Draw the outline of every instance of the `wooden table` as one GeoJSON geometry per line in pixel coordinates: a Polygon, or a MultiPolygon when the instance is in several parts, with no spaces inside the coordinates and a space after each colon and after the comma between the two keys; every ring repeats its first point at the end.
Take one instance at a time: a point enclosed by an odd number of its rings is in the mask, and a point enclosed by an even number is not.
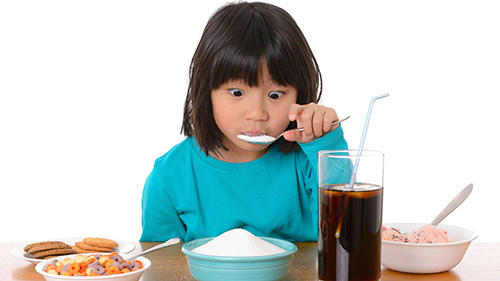
{"type": "MultiPolygon", "coordinates": [[[[383,268],[382,273],[382,280],[387,281],[410,280],[469,280],[473,281],[500,280],[500,243],[477,243],[473,242],[469,248],[462,262],[455,268],[445,273],[425,275],[401,273],[383,268]]],[[[153,262],[151,268],[145,272],[141,280],[174,280],[178,281],[185,280],[194,280],[190,274],[186,260],[180,249],[183,244],[179,244],[150,253],[145,256],[153,262]]],[[[0,281],[15,280],[44,280],[42,276],[35,271],[33,264],[11,255],[10,250],[23,243],[0,243],[0,281]]],[[[317,243],[296,243],[298,250],[293,259],[291,269],[285,280],[317,280],[317,243]]],[[[138,253],[159,243],[133,243],[136,247],[133,252],[138,253]]]]}

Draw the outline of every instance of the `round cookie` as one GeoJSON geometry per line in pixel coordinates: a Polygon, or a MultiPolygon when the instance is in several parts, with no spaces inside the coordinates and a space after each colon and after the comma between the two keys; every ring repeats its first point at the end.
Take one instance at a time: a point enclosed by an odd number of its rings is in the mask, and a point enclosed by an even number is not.
{"type": "Polygon", "coordinates": [[[26,252],[27,252],[32,248],[38,246],[46,245],[56,243],[63,243],[59,241],[45,241],[43,242],[38,242],[29,244],[25,246],[23,250],[26,252]]]}
{"type": "Polygon", "coordinates": [[[54,243],[38,245],[33,247],[28,250],[28,254],[34,255],[36,253],[42,251],[50,250],[55,249],[71,249],[71,246],[65,243],[61,242],[54,242],[54,243]]]}
{"type": "Polygon", "coordinates": [[[81,241],[79,242],[75,242],[75,246],[79,247],[79,248],[87,251],[96,252],[112,252],[113,250],[112,248],[108,247],[103,247],[93,246],[81,241]]]}
{"type": "Polygon", "coordinates": [[[114,241],[110,239],[104,238],[84,238],[83,242],[84,242],[89,245],[98,247],[102,247],[113,248],[118,247],[118,244],[114,241]]]}
{"type": "Polygon", "coordinates": [[[76,251],[70,247],[69,249],[54,249],[43,251],[38,252],[34,254],[34,258],[37,259],[44,259],[45,257],[52,256],[65,255],[72,254],[76,254],[76,251]]]}
{"type": "MultiPolygon", "coordinates": [[[[73,245],[72,248],[73,249],[75,250],[77,254],[92,253],[96,252],[95,251],[87,250],[85,250],[75,245],[73,245]]],[[[82,243],[81,241],[80,243],[82,243]]]]}

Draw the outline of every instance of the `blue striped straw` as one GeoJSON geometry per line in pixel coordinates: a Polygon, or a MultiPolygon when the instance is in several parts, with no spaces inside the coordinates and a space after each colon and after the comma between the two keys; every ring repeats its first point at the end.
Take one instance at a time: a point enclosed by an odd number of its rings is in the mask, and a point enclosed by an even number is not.
{"type": "MultiPolygon", "coordinates": [[[[357,156],[361,156],[362,154],[363,149],[369,124],[373,107],[374,104],[376,100],[384,98],[389,96],[388,92],[385,94],[373,97],[371,100],[364,127],[359,148],[358,149],[357,156]]],[[[355,180],[360,158],[358,157],[356,160],[355,164],[349,185],[349,188],[353,188],[355,180]]]]}

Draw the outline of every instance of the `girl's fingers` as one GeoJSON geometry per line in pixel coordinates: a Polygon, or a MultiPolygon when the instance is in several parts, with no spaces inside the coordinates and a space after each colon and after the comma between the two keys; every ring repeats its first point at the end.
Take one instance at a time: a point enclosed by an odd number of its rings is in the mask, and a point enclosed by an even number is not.
{"type": "Polygon", "coordinates": [[[305,129],[301,132],[307,137],[310,138],[314,137],[315,133],[315,129],[313,126],[313,119],[316,113],[314,108],[315,107],[307,105],[309,106],[304,106],[300,109],[302,109],[300,113],[297,117],[297,121],[298,121],[300,120],[301,126],[299,126],[305,129]]]}
{"type": "Polygon", "coordinates": [[[302,109],[302,106],[297,104],[292,104],[289,109],[289,120],[291,121],[295,121],[297,120],[297,116],[301,113],[302,109]]]}
{"type": "Polygon", "coordinates": [[[292,104],[289,109],[289,121],[297,121],[297,127],[305,129],[301,132],[292,131],[285,133],[284,138],[290,141],[307,142],[316,139],[337,128],[338,125],[333,126],[330,124],[338,119],[337,115],[334,109],[312,103],[305,105],[292,104]]]}
{"type": "Polygon", "coordinates": [[[292,104],[289,109],[289,120],[292,121],[296,121],[297,123],[297,128],[304,128],[303,117],[303,112],[306,107],[305,105],[293,104],[292,104]]]}
{"type": "Polygon", "coordinates": [[[324,133],[324,128],[325,116],[327,111],[326,107],[319,106],[315,109],[311,124],[312,125],[313,131],[315,137],[321,137],[324,133]]]}
{"type": "Polygon", "coordinates": [[[287,140],[290,141],[301,142],[302,140],[302,132],[299,132],[294,130],[290,130],[286,132],[285,132],[283,137],[287,140]]]}
{"type": "Polygon", "coordinates": [[[323,129],[324,133],[327,133],[331,131],[336,129],[339,125],[337,124],[332,126],[331,124],[339,119],[335,111],[336,110],[330,109],[332,110],[327,110],[326,115],[325,113],[324,118],[323,129]]]}

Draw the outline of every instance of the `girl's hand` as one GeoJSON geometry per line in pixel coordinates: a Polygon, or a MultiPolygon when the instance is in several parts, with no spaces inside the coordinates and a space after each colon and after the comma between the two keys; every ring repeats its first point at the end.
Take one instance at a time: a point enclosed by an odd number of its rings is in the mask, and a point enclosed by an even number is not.
{"type": "Polygon", "coordinates": [[[297,121],[297,128],[304,128],[304,131],[299,132],[292,130],[287,131],[284,135],[284,138],[289,141],[294,141],[302,143],[310,142],[338,128],[338,124],[332,126],[331,123],[338,120],[337,114],[333,108],[330,108],[313,103],[310,103],[306,105],[291,104],[289,111],[289,121],[297,121]]]}

